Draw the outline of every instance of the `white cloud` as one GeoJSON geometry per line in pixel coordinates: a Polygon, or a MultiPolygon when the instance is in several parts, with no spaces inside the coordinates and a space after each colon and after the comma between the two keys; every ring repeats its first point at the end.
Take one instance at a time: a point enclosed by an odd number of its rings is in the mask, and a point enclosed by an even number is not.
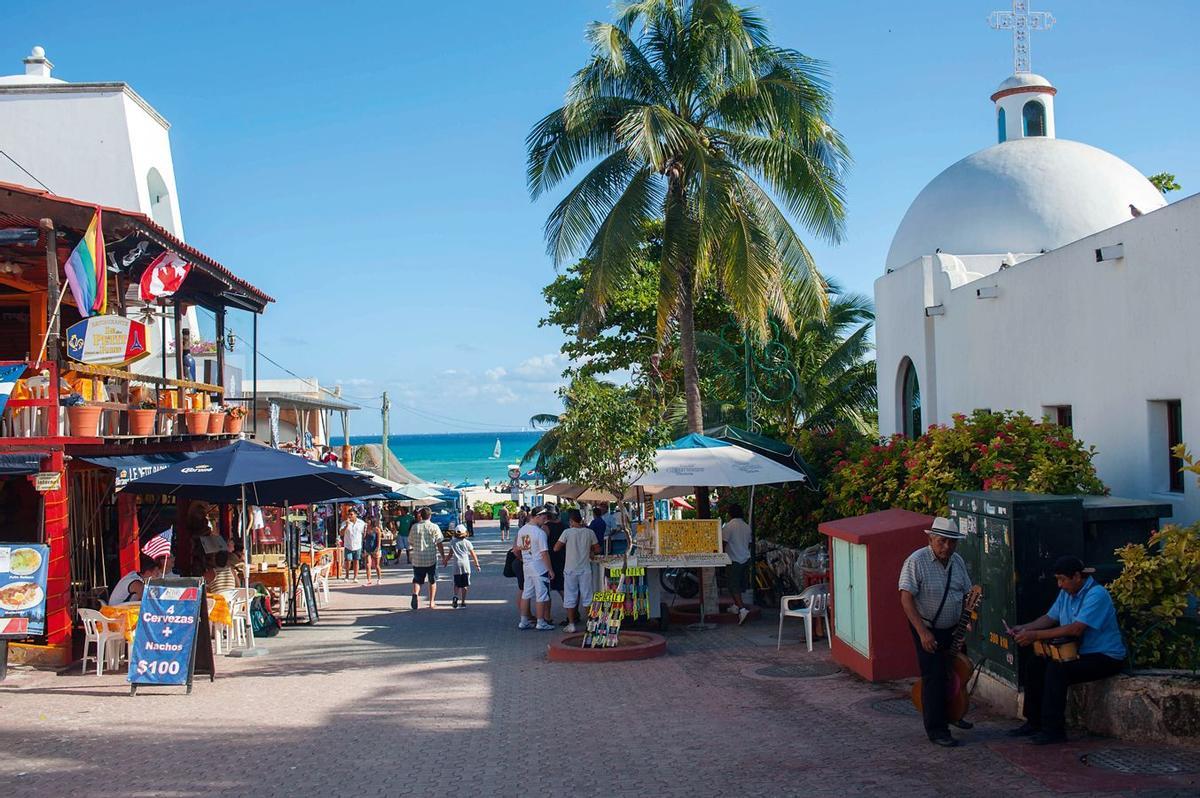
{"type": "Polygon", "coordinates": [[[491,382],[496,382],[504,378],[508,372],[503,366],[499,366],[485,370],[485,375],[491,382]]]}

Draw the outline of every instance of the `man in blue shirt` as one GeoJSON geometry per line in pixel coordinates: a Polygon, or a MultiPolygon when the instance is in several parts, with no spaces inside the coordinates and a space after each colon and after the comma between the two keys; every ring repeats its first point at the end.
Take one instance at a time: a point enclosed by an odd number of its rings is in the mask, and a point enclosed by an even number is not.
{"type": "Polygon", "coordinates": [[[1026,674],[1024,712],[1025,724],[1009,733],[1014,736],[1031,735],[1030,742],[1037,745],[1065,742],[1065,705],[1069,685],[1101,679],[1114,675],[1122,669],[1126,652],[1117,623],[1115,609],[1109,593],[1090,576],[1096,569],[1086,568],[1078,557],[1064,556],[1055,560],[1054,571],[1060,591],[1059,596],[1046,614],[1029,623],[1009,629],[1019,645],[1026,646],[1038,640],[1050,641],[1060,638],[1077,638],[1079,659],[1063,662],[1041,657],[1030,658],[1026,674]]]}
{"type": "Polygon", "coordinates": [[[603,517],[604,513],[601,507],[593,507],[592,513],[593,517],[591,521],[588,525],[595,535],[597,544],[603,547],[604,543],[604,539],[607,531],[607,525],[603,517]]]}

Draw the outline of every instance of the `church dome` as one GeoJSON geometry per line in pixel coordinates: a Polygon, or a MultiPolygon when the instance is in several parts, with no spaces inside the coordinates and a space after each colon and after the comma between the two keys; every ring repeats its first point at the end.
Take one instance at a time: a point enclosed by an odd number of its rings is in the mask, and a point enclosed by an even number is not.
{"type": "Polygon", "coordinates": [[[966,157],[943,171],[920,192],[906,213],[892,241],[885,265],[891,270],[938,250],[955,255],[1034,253],[1054,249],[1131,219],[1130,204],[1145,213],[1166,205],[1162,195],[1138,170],[1110,153],[1082,143],[1046,137],[1032,137],[1002,142],[966,157]]]}

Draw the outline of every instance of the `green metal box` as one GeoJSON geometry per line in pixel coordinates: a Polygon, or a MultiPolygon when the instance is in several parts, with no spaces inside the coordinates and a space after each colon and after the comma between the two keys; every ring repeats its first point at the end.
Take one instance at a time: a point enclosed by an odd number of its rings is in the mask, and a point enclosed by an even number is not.
{"type": "Polygon", "coordinates": [[[950,492],[949,497],[950,514],[967,536],[957,549],[966,562],[973,582],[983,587],[983,598],[978,620],[968,638],[968,649],[973,659],[984,658],[983,669],[1013,687],[1022,684],[1021,657],[1031,655],[1004,634],[1005,622],[1011,625],[1031,621],[1047,611],[1059,593],[1051,566],[1057,557],[1072,553],[1097,569],[1097,581],[1108,582],[1121,570],[1114,551],[1128,542],[1144,542],[1158,526],[1158,518],[1171,516],[1171,505],[1104,496],[1061,496],[1009,491],[950,492]]]}

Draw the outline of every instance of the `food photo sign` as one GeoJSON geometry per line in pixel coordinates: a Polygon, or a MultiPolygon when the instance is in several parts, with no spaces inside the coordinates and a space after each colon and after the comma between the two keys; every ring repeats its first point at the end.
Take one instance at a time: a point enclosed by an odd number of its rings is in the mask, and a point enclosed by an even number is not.
{"type": "Polygon", "coordinates": [[[42,544],[20,543],[0,543],[0,637],[16,637],[37,636],[45,633],[46,588],[49,557],[49,547],[42,544]]]}

